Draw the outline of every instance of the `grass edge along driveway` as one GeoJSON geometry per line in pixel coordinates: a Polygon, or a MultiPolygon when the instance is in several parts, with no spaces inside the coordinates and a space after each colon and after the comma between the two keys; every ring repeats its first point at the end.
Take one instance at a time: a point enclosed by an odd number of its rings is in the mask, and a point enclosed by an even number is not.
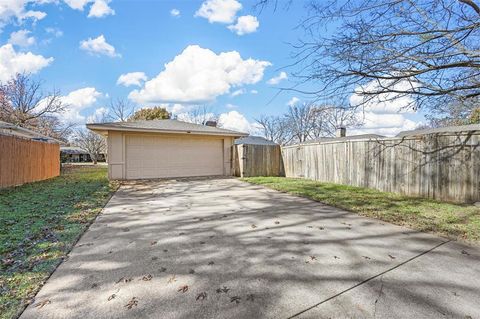
{"type": "Polygon", "coordinates": [[[67,169],[61,176],[52,179],[0,190],[0,319],[16,318],[31,301],[45,281],[65,257],[79,238],[100,212],[117,188],[118,184],[107,181],[107,167],[76,167],[67,169]]]}
{"type": "Polygon", "coordinates": [[[380,191],[372,189],[330,183],[326,183],[304,179],[277,177],[251,177],[240,179],[253,184],[265,186],[272,189],[304,197],[366,216],[382,220],[393,224],[400,225],[424,232],[429,232],[472,243],[480,244],[480,208],[473,205],[444,202],[380,191]]]}

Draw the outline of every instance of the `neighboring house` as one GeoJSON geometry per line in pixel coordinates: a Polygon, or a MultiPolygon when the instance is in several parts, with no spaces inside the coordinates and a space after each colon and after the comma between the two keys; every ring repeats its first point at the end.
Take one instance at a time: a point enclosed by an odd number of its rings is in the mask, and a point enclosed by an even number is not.
{"type": "Polygon", "coordinates": [[[383,139],[387,137],[381,135],[375,134],[361,134],[357,135],[346,136],[330,137],[324,137],[312,140],[309,140],[301,144],[311,144],[329,142],[343,141],[356,140],[374,140],[383,139]]]}
{"type": "Polygon", "coordinates": [[[235,140],[234,143],[236,145],[280,145],[272,141],[268,140],[263,137],[259,136],[244,136],[246,137],[241,137],[235,140]]]}
{"type": "MultiPolygon", "coordinates": [[[[76,146],[61,146],[60,149],[62,162],[72,163],[83,162],[92,162],[90,155],[90,154],[81,148],[76,146]]],[[[98,160],[100,162],[105,162],[106,160],[106,154],[100,154],[100,156],[98,160]]]]}
{"type": "Polygon", "coordinates": [[[63,144],[65,143],[59,140],[36,132],[4,121],[0,121],[0,134],[14,136],[22,138],[27,139],[38,141],[53,143],[63,144]]]}
{"type": "Polygon", "coordinates": [[[155,178],[233,175],[232,147],[236,138],[247,136],[248,134],[215,127],[190,123],[170,119],[168,120],[160,120],[87,124],[87,128],[107,137],[108,151],[108,163],[109,179],[136,179],[155,178]]]}
{"type": "Polygon", "coordinates": [[[475,134],[473,133],[480,130],[480,124],[469,124],[471,125],[453,126],[435,128],[417,129],[418,130],[404,131],[400,132],[396,137],[400,137],[401,138],[417,136],[431,134],[452,134],[457,135],[461,133],[469,132],[471,134],[475,134]]]}

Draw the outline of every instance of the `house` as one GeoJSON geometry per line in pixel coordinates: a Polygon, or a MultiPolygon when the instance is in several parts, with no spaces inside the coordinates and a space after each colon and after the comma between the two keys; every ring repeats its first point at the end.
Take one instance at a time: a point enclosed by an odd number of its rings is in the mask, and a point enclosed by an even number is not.
{"type": "Polygon", "coordinates": [[[32,140],[37,141],[52,143],[65,144],[62,141],[36,132],[4,121],[0,121],[0,134],[4,135],[15,136],[20,138],[32,140]]]}
{"type": "MultiPolygon", "coordinates": [[[[60,153],[62,162],[72,163],[83,162],[92,162],[90,155],[90,154],[81,148],[76,146],[61,146],[60,149],[60,153]]],[[[103,162],[106,161],[106,154],[100,154],[100,156],[98,159],[99,162],[103,162]]]]}
{"type": "Polygon", "coordinates": [[[234,144],[237,145],[280,145],[263,137],[259,136],[244,136],[246,137],[241,137],[237,139],[235,139],[234,144]]]}
{"type": "Polygon", "coordinates": [[[419,129],[407,131],[403,131],[399,133],[396,137],[402,138],[419,136],[431,134],[449,134],[456,135],[469,133],[467,134],[473,134],[473,132],[480,131],[480,124],[468,124],[470,125],[454,126],[431,128],[419,129]]]}
{"type": "Polygon", "coordinates": [[[232,147],[236,138],[247,136],[248,134],[211,126],[188,123],[176,120],[164,120],[138,121],[107,123],[87,124],[87,128],[97,133],[107,137],[108,153],[108,165],[109,179],[137,179],[183,177],[204,176],[233,175],[232,147]]]}

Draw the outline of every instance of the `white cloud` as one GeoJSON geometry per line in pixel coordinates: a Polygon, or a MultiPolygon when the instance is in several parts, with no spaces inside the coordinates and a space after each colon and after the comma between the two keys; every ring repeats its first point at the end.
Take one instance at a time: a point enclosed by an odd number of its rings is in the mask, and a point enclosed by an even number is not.
{"type": "Polygon", "coordinates": [[[62,102],[67,105],[66,110],[59,116],[61,120],[67,123],[74,123],[79,124],[83,123],[87,120],[86,116],[82,115],[81,112],[88,108],[92,106],[96,103],[98,98],[103,95],[93,87],[86,87],[71,92],[67,95],[62,97],[62,102]]]}
{"type": "Polygon", "coordinates": [[[2,28],[10,22],[14,21],[21,24],[27,19],[31,19],[35,21],[40,20],[46,17],[46,13],[45,12],[29,10],[28,12],[26,9],[26,5],[29,3],[34,3],[39,2],[34,0],[0,0],[0,33],[2,28]]]}
{"type": "Polygon", "coordinates": [[[296,97],[292,97],[287,103],[287,106],[293,106],[297,104],[300,100],[300,99],[296,97]]]}
{"type": "Polygon", "coordinates": [[[237,23],[233,25],[228,26],[228,30],[229,29],[237,33],[237,35],[242,35],[252,33],[256,31],[259,26],[259,23],[257,17],[251,15],[247,15],[245,16],[241,16],[237,19],[237,23]]]}
{"type": "Polygon", "coordinates": [[[115,11],[111,8],[110,8],[108,4],[111,0],[96,0],[91,7],[88,16],[89,18],[94,17],[99,18],[110,15],[114,15],[115,11]]]}
{"type": "Polygon", "coordinates": [[[252,94],[258,94],[258,91],[254,89],[249,92],[252,94]]]}
{"type": "Polygon", "coordinates": [[[54,59],[52,57],[46,58],[41,55],[36,55],[30,52],[25,53],[21,52],[16,52],[12,45],[13,44],[6,44],[0,47],[0,82],[4,82],[9,80],[17,73],[27,72],[28,73],[36,73],[53,62],[54,59]]]}
{"type": "Polygon", "coordinates": [[[237,111],[234,110],[229,112],[220,114],[219,119],[219,126],[223,128],[243,132],[253,134],[257,134],[259,130],[259,126],[255,123],[251,123],[247,120],[245,116],[237,111]]]}
{"type": "Polygon", "coordinates": [[[60,29],[52,27],[48,27],[44,29],[47,34],[50,34],[57,38],[63,36],[63,31],[60,30],[60,29]]]}
{"type": "Polygon", "coordinates": [[[236,14],[242,7],[241,3],[235,0],[205,0],[195,14],[195,17],[202,17],[207,19],[211,23],[219,22],[217,23],[233,23],[235,19],[236,14]]]}
{"type": "Polygon", "coordinates": [[[31,32],[27,30],[18,30],[20,31],[12,32],[8,41],[8,43],[15,45],[17,45],[23,47],[27,47],[32,45],[35,44],[36,40],[33,36],[29,36],[31,32]]]}
{"type": "MultiPolygon", "coordinates": [[[[412,108],[414,101],[409,95],[399,95],[395,93],[383,93],[374,97],[370,96],[367,97],[360,94],[362,92],[374,92],[380,89],[379,85],[375,80],[363,86],[357,88],[350,98],[350,104],[358,107],[358,113],[357,117],[363,124],[361,127],[350,130],[349,135],[356,134],[377,134],[389,136],[393,136],[404,130],[414,130],[421,122],[414,121],[410,117],[415,113],[412,108]]],[[[404,90],[409,86],[408,82],[396,84],[394,88],[404,90]]]]}
{"type": "Polygon", "coordinates": [[[90,38],[88,40],[84,40],[80,42],[80,48],[93,55],[105,55],[111,57],[120,57],[121,55],[116,52],[114,47],[110,44],[106,42],[104,35],[101,35],[94,39],[90,38]]]}
{"type": "Polygon", "coordinates": [[[283,71],[281,72],[280,72],[278,76],[272,78],[267,81],[267,84],[274,85],[278,84],[283,80],[287,79],[288,77],[287,73],[283,71]]]}
{"type": "Polygon", "coordinates": [[[190,45],[170,62],[165,65],[165,69],[154,78],[146,82],[142,89],[133,91],[129,94],[129,98],[139,103],[187,103],[192,104],[213,101],[218,96],[229,93],[231,88],[256,83],[262,79],[265,68],[272,64],[267,61],[255,60],[250,58],[244,60],[237,51],[224,52],[217,54],[211,50],[202,48],[196,45],[190,45]]]}
{"type": "Polygon", "coordinates": [[[95,109],[95,110],[91,115],[86,117],[86,123],[94,123],[99,122],[106,117],[109,111],[108,109],[104,107],[102,107],[95,109]]]}
{"type": "Polygon", "coordinates": [[[363,120],[363,124],[361,127],[349,130],[347,135],[366,134],[378,134],[388,136],[395,136],[400,132],[406,130],[412,130],[416,128],[420,123],[407,118],[402,114],[380,114],[372,112],[363,112],[359,117],[360,120],[363,120]]]}
{"type": "Polygon", "coordinates": [[[129,72],[131,73],[121,74],[117,81],[117,85],[122,85],[127,87],[132,85],[141,86],[143,82],[147,80],[147,75],[143,72],[129,72]]]}
{"type": "Polygon", "coordinates": [[[228,104],[225,105],[225,107],[231,109],[238,108],[238,106],[233,104],[228,103],[228,104]]]}
{"type": "Polygon", "coordinates": [[[180,17],[180,10],[174,8],[175,9],[173,9],[170,11],[170,15],[173,17],[180,17]]]}
{"type": "Polygon", "coordinates": [[[91,0],[64,0],[65,3],[71,8],[75,10],[78,10],[83,11],[85,6],[89,3],[93,1],[91,0]]]}
{"type": "Polygon", "coordinates": [[[246,92],[246,90],[242,88],[242,89],[235,90],[235,91],[231,93],[231,96],[234,97],[245,94],[246,92]]]}

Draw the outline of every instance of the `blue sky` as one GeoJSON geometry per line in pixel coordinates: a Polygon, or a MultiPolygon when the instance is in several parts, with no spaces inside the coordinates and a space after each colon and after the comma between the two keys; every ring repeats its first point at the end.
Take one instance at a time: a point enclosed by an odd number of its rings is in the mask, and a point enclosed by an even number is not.
{"type": "MultiPolygon", "coordinates": [[[[29,71],[45,81],[45,88],[58,88],[71,108],[63,116],[65,121],[84,123],[92,114],[101,112],[111,98],[128,98],[139,106],[163,105],[179,115],[196,105],[207,105],[218,114],[226,127],[244,130],[254,130],[253,120],[262,114],[274,115],[286,112],[289,101],[306,99],[293,92],[279,91],[279,87],[290,87],[296,82],[290,73],[295,70],[282,68],[291,63],[292,44],[304,34],[296,27],[304,16],[303,1],[295,2],[288,10],[267,8],[261,12],[253,10],[253,1],[230,0],[183,1],[73,0],[2,0],[0,4],[0,74],[1,81],[18,71],[29,71]]],[[[402,129],[412,129],[422,117],[409,113],[398,114],[396,106],[374,106],[365,127],[357,132],[392,134],[402,129]]]]}

